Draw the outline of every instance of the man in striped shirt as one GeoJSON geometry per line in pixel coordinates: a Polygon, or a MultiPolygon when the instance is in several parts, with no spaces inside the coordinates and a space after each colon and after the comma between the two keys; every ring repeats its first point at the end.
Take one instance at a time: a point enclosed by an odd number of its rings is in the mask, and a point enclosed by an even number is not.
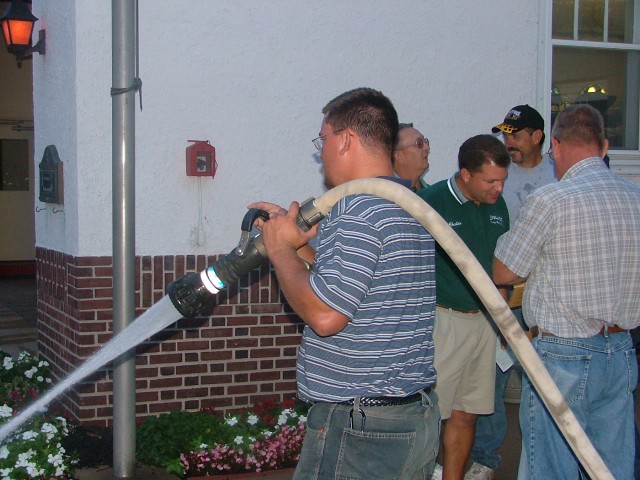
{"type": "MultiPolygon", "coordinates": [[[[427,479],[433,467],[438,446],[439,415],[435,398],[430,393],[435,377],[432,334],[435,305],[434,239],[418,222],[392,202],[370,195],[350,195],[337,202],[321,225],[306,233],[299,230],[295,221],[299,206],[295,201],[287,211],[275,205],[262,202],[250,205],[270,212],[270,221],[258,223],[263,233],[264,243],[286,300],[305,323],[297,365],[299,397],[314,404],[308,415],[305,441],[294,479],[381,478],[427,479]],[[318,233],[317,254],[307,244],[318,233]],[[310,271],[303,260],[314,263],[310,271]]],[[[341,94],[326,105],[319,137],[313,142],[320,151],[327,186],[332,187],[358,178],[381,177],[393,180],[391,156],[398,128],[397,114],[391,102],[380,92],[365,87],[341,94]]]]}

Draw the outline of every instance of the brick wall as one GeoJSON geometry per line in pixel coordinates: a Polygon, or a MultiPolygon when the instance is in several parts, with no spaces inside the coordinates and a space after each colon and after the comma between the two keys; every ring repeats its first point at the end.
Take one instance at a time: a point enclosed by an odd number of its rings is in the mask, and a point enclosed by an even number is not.
{"type": "MultiPolygon", "coordinates": [[[[175,409],[195,410],[205,407],[213,407],[224,412],[241,409],[267,397],[279,400],[295,395],[295,361],[303,323],[281,301],[275,276],[267,263],[219,294],[211,316],[179,320],[136,347],[136,409],[138,418],[175,409]]],[[[75,257],[49,249],[37,248],[38,324],[38,341],[40,353],[50,362],[56,379],[65,378],[112,337],[112,257],[75,257]]],[[[173,256],[144,256],[136,258],[136,316],[140,315],[164,296],[169,283],[188,273],[198,272],[214,262],[216,257],[177,255],[173,256]]],[[[108,425],[112,417],[112,371],[108,365],[59,398],[56,406],[70,416],[86,424],[108,425]]]]}

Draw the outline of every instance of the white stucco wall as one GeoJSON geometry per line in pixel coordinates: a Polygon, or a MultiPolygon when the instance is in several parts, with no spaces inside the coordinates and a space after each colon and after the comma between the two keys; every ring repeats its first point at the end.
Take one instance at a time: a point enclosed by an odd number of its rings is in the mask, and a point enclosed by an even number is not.
{"type": "MultiPolygon", "coordinates": [[[[140,0],[140,76],[143,82],[143,111],[136,110],[136,253],[158,255],[185,253],[225,253],[236,245],[246,204],[261,199],[285,204],[323,193],[322,176],[311,140],[319,134],[322,107],[335,96],[354,87],[368,86],[380,89],[393,100],[402,121],[411,121],[432,141],[431,168],[425,179],[430,183],[448,177],[456,168],[458,145],[471,135],[488,132],[514,104],[535,103],[538,2],[499,0],[489,2],[405,0],[299,2],[295,0],[256,2],[252,0],[190,0],[179,5],[167,0],[140,0]],[[209,140],[217,148],[218,172],[215,179],[185,177],[185,151],[188,139],[209,140]],[[198,182],[201,186],[205,242],[196,246],[200,204],[198,182]]],[[[79,256],[111,254],[111,3],[103,0],[67,0],[60,2],[33,1],[33,9],[47,30],[47,55],[33,59],[37,159],[47,144],[55,144],[65,164],[65,213],[37,216],[37,244],[79,256]]]]}

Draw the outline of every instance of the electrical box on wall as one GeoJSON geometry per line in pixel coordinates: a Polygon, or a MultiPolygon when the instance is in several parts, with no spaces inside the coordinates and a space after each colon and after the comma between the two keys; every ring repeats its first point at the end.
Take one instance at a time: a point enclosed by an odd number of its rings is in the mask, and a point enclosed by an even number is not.
{"type": "Polygon", "coordinates": [[[209,176],[214,177],[217,169],[217,164],[215,156],[215,147],[209,144],[208,140],[204,141],[196,140],[187,140],[195,143],[186,148],[186,172],[187,176],[209,176]]]}
{"type": "Polygon", "coordinates": [[[39,165],[40,180],[39,189],[39,200],[46,203],[64,204],[63,195],[64,190],[63,185],[63,163],[60,159],[55,145],[50,145],[45,148],[42,160],[39,165]]]}

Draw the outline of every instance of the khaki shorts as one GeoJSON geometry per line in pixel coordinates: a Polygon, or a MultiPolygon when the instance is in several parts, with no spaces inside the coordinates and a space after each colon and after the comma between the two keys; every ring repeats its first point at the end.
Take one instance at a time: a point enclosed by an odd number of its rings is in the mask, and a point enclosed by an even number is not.
{"type": "Polygon", "coordinates": [[[435,389],[436,390],[442,420],[450,418],[452,409],[477,414],[492,414],[494,409],[496,333],[486,313],[463,313],[450,309],[437,307],[433,337],[435,346],[434,364],[437,374],[435,389]]]}

